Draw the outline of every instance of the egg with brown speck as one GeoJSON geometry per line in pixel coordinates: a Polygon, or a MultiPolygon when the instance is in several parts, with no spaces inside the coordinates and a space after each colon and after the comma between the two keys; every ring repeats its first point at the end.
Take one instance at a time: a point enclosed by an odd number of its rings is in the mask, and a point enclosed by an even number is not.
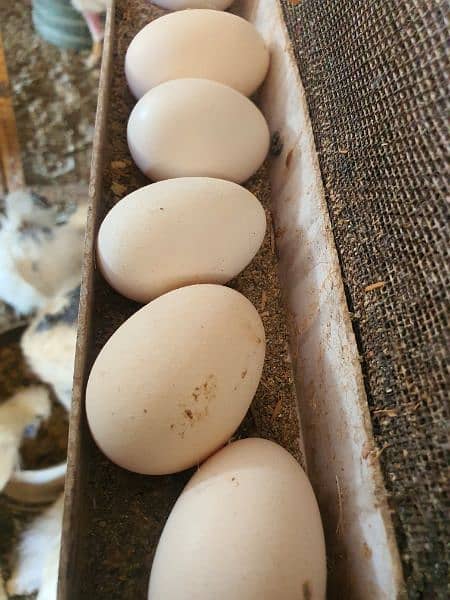
{"type": "Polygon", "coordinates": [[[265,354],[265,337],[262,322],[255,307],[239,292],[220,285],[200,284],[174,290],[147,304],[119,327],[101,350],[90,372],[86,392],[86,413],[90,429],[97,444],[107,457],[120,466],[135,472],[154,475],[173,473],[196,465],[225,443],[237,428],[246,414],[260,380],[265,354]]]}

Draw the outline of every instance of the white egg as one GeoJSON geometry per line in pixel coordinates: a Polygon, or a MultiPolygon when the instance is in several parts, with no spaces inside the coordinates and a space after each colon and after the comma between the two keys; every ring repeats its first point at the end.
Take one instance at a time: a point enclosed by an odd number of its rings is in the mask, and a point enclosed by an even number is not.
{"type": "Polygon", "coordinates": [[[257,170],[264,160],[268,151],[270,138],[267,124],[262,114],[248,98],[226,85],[205,79],[179,79],[165,82],[147,92],[137,103],[130,116],[127,129],[128,143],[132,157],[141,171],[154,180],[193,176],[204,176],[225,179],[240,183],[246,180],[257,170]]]}
{"type": "Polygon", "coordinates": [[[225,283],[234,277],[251,261],[263,241],[266,225],[265,211],[254,195],[244,188],[232,182],[217,179],[193,177],[165,180],[142,188],[128,195],[112,208],[104,220],[99,230],[97,246],[97,262],[104,277],[120,293],[138,302],[147,302],[168,291],[195,283],[225,283]]]}
{"type": "Polygon", "coordinates": [[[269,62],[269,53],[260,34],[249,22],[233,14],[214,10],[204,10],[198,9],[172,13],[155,20],[143,28],[132,41],[127,51],[125,63],[125,71],[128,84],[133,94],[138,98],[157,85],[169,80],[183,78],[201,78],[214,80],[225,84],[246,95],[250,95],[259,87],[267,73],[269,62]]]}
{"type": "Polygon", "coordinates": [[[100,449],[116,464],[135,472],[155,475],[176,472],[197,464],[226,442],[242,421],[258,386],[264,361],[265,341],[263,325],[255,308],[243,295],[227,287],[206,284],[185,287],[161,296],[138,311],[115,332],[102,349],[91,370],[86,389],[86,413],[91,432],[100,449]]]}
{"type": "Polygon", "coordinates": [[[239,441],[226,446],[203,464],[191,479],[178,499],[166,523],[157,548],[150,577],[148,600],[324,600],[326,585],[326,560],[323,530],[316,500],[309,481],[300,466],[288,452],[273,442],[254,438],[239,441]]]}
{"type": "Polygon", "coordinates": [[[231,6],[234,0],[157,0],[153,3],[162,8],[170,10],[180,10],[192,8],[224,10],[231,6]]]}

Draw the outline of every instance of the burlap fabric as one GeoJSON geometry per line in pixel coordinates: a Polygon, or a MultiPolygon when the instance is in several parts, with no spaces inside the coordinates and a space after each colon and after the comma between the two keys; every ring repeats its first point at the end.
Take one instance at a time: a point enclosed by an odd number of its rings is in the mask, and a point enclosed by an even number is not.
{"type": "Polygon", "coordinates": [[[375,436],[391,506],[410,598],[447,598],[449,493],[448,478],[448,370],[446,340],[448,329],[449,250],[448,204],[450,184],[449,171],[449,66],[449,1],[432,0],[281,0],[303,83],[306,90],[322,174],[349,303],[362,361],[375,436]]]}

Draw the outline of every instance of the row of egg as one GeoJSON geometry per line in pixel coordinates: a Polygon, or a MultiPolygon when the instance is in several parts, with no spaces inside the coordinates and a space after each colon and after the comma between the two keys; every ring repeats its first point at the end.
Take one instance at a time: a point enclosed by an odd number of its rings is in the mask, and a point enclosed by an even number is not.
{"type": "Polygon", "coordinates": [[[269,130],[263,115],[246,96],[252,94],[263,81],[269,65],[269,53],[260,35],[250,23],[232,14],[211,10],[194,9],[170,14],[155,20],[140,31],[129,46],[125,63],[125,73],[132,93],[139,99],[129,118],[127,135],[130,151],[136,164],[150,179],[157,181],[176,177],[208,176],[243,183],[261,166],[269,147],[269,130]]]}
{"type": "MultiPolygon", "coordinates": [[[[267,152],[270,134],[263,116],[246,96],[259,86],[268,70],[269,56],[263,41],[251,24],[233,15],[213,10],[186,10],[157,19],[138,33],[126,53],[126,75],[130,89],[139,100],[131,114],[128,125],[129,149],[138,167],[156,182],[129,194],[113,208],[102,223],[97,242],[98,265],[106,280],[123,295],[147,304],[123,324],[108,341],[93,364],[86,391],[86,411],[93,437],[106,455],[118,465],[135,472],[154,475],[173,473],[204,462],[182,493],[170,515],[157,548],[149,584],[149,600],[228,599],[323,597],[325,585],[324,543],[319,513],[310,484],[296,461],[279,445],[260,439],[240,440],[209,456],[226,443],[242,421],[259,384],[265,355],[265,336],[262,321],[253,305],[242,294],[222,285],[238,274],[253,258],[265,237],[265,212],[257,199],[240,185],[259,167],[267,152]]],[[[177,9],[183,2],[163,1],[158,4],[177,9]]]]}

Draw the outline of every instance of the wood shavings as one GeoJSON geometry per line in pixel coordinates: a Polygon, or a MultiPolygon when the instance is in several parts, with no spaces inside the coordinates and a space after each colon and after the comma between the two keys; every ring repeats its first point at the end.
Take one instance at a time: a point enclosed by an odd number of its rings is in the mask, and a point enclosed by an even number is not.
{"type": "Polygon", "coordinates": [[[372,450],[371,444],[370,443],[366,441],[363,446],[361,454],[362,459],[365,460],[366,460],[372,450]]]}
{"type": "Polygon", "coordinates": [[[264,311],[266,305],[267,299],[267,293],[264,289],[261,294],[260,311],[264,311]]]}
{"type": "Polygon", "coordinates": [[[382,448],[377,448],[363,447],[362,456],[363,460],[368,460],[373,465],[379,458],[386,449],[393,445],[390,443],[385,443],[382,448]]]}
{"type": "Polygon", "coordinates": [[[131,163],[131,161],[123,160],[115,160],[117,161],[112,161],[110,166],[112,170],[121,170],[125,169],[129,167],[131,163]]]}
{"type": "Polygon", "coordinates": [[[396,407],[389,409],[390,408],[384,409],[373,410],[373,414],[379,416],[383,416],[394,417],[398,415],[399,411],[399,407],[396,407]]]}
{"type": "Polygon", "coordinates": [[[111,186],[111,191],[116,195],[122,197],[127,194],[127,187],[118,183],[113,183],[111,186]]]}
{"type": "Polygon", "coordinates": [[[373,554],[371,549],[370,548],[367,544],[368,543],[364,543],[363,546],[363,551],[365,558],[370,559],[371,559],[373,554]]]}
{"type": "Polygon", "coordinates": [[[276,419],[280,414],[283,406],[283,398],[281,397],[276,404],[271,417],[272,421],[276,419]]]}
{"type": "Polygon", "coordinates": [[[402,412],[406,411],[411,412],[415,412],[420,406],[422,402],[418,402],[414,403],[408,403],[402,407],[398,406],[390,408],[378,409],[372,411],[372,414],[381,417],[386,417],[393,418],[399,416],[402,412]]]}
{"type": "Polygon", "coordinates": [[[336,482],[338,502],[338,520],[336,528],[336,534],[342,534],[344,525],[343,520],[343,499],[342,492],[340,484],[339,478],[336,474],[336,482]]]}
{"type": "Polygon", "coordinates": [[[269,222],[270,234],[270,243],[272,254],[275,254],[276,250],[275,238],[275,234],[272,220],[271,218],[269,222]]]}
{"type": "Polygon", "coordinates": [[[364,288],[364,292],[368,292],[383,288],[385,286],[386,282],[384,281],[378,281],[368,285],[364,288]]]}

